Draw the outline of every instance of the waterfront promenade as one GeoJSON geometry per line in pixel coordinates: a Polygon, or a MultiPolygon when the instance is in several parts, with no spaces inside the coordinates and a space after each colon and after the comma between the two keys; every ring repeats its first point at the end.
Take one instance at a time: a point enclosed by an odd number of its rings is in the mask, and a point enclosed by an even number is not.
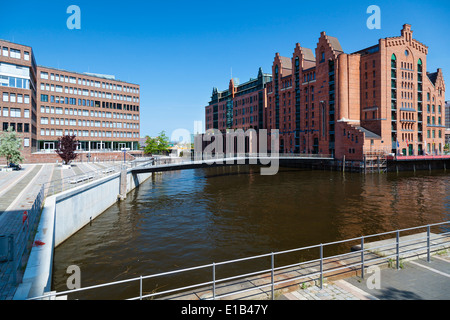
{"type": "MultiPolygon", "coordinates": [[[[61,165],[55,164],[43,164],[23,165],[21,171],[0,172],[0,236],[6,236],[15,235],[13,246],[15,248],[19,248],[21,244],[16,241],[19,230],[33,231],[24,218],[24,212],[30,213],[35,200],[41,191],[44,184],[47,188],[43,190],[44,196],[53,190],[47,187],[54,181],[70,181],[71,177],[81,176],[95,171],[107,169],[117,164],[113,162],[108,162],[104,163],[75,163],[72,167],[72,169],[62,170],[61,165]]],[[[21,278],[27,258],[25,254],[23,261],[20,261],[21,267],[17,270],[17,261],[6,261],[0,262],[0,300],[10,300],[13,298],[17,285],[21,278]]],[[[28,248],[34,242],[28,241],[28,248]]]]}

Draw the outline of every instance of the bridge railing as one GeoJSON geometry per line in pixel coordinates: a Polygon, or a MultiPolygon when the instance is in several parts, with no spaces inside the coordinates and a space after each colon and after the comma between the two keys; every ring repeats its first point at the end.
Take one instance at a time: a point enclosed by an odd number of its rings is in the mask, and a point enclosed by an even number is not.
{"type": "Polygon", "coordinates": [[[366,269],[371,266],[387,262],[399,269],[403,258],[420,255],[424,256],[431,262],[431,254],[450,247],[450,221],[445,222],[381,233],[295,249],[266,254],[205,265],[113,282],[67,291],[50,293],[43,296],[35,297],[29,300],[52,299],[58,296],[64,296],[76,294],[90,292],[104,288],[108,288],[108,293],[113,289],[109,287],[135,283],[139,289],[137,295],[128,300],[154,299],[159,296],[163,299],[174,299],[185,296],[190,293],[203,293],[203,300],[213,300],[234,297],[244,298],[244,294],[265,293],[270,299],[275,299],[275,290],[284,285],[291,285],[314,281],[322,288],[325,276],[334,275],[340,272],[344,273],[353,270],[359,270],[361,277],[364,278],[366,269]],[[209,281],[168,289],[164,291],[145,294],[144,281],[150,279],[156,279],[160,285],[165,277],[186,273],[190,275],[193,271],[206,273],[211,276],[209,281]],[[218,277],[217,269],[224,266],[228,266],[250,261],[260,261],[254,265],[265,266],[261,259],[265,259],[268,268],[240,274],[236,276],[218,277]],[[282,260],[281,256],[295,254],[295,263],[275,263],[282,260]],[[379,238],[394,240],[386,243],[379,242],[377,246],[366,247],[367,243],[379,238]],[[347,249],[345,253],[333,253],[326,255],[326,250],[337,251],[329,249],[335,246],[347,249]],[[250,287],[241,285],[233,286],[229,283],[241,284],[244,279],[253,279],[250,287]],[[414,238],[400,238],[401,234],[406,233],[414,238]],[[294,276],[287,277],[288,271],[294,269],[294,276]],[[312,252],[314,259],[303,259],[312,252]],[[418,233],[419,229],[425,232],[418,233]]]}

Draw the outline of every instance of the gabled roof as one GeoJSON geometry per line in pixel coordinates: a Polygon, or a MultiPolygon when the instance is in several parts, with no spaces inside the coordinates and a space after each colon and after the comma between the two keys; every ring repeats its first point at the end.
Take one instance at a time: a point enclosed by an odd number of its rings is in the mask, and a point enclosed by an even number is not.
{"type": "Polygon", "coordinates": [[[291,69],[292,71],[292,61],[291,59],[286,57],[280,56],[280,59],[282,63],[283,69],[291,69]]]}
{"type": "Polygon", "coordinates": [[[343,52],[342,46],[341,45],[339,41],[336,37],[328,36],[327,36],[330,43],[330,44],[334,50],[339,52],[343,52]]]}
{"type": "Polygon", "coordinates": [[[311,49],[302,47],[301,49],[302,49],[304,56],[304,60],[308,61],[312,61],[314,62],[316,61],[313,51],[311,49]]]}

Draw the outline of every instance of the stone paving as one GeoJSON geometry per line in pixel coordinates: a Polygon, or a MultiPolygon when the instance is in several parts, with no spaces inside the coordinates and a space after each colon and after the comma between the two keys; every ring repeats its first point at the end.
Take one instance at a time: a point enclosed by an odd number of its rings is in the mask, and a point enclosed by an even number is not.
{"type": "MultiPolygon", "coordinates": [[[[82,174],[96,170],[103,169],[111,164],[96,165],[98,164],[75,164],[72,170],[62,170],[61,165],[55,164],[38,164],[36,165],[23,165],[23,170],[19,171],[5,172],[0,172],[0,236],[7,236],[17,234],[23,226],[22,217],[24,211],[30,211],[35,199],[39,193],[43,184],[78,174],[82,174]]],[[[13,299],[16,287],[21,278],[23,272],[23,268],[17,269],[17,261],[0,262],[0,300],[9,300],[13,299]]],[[[24,259],[25,263],[28,254],[25,254],[24,259]]],[[[14,247],[18,246],[15,242],[14,247]]],[[[16,241],[16,235],[14,240],[16,241]]]]}
{"type": "Polygon", "coordinates": [[[287,293],[279,297],[278,300],[450,300],[450,253],[446,250],[432,256],[430,262],[422,258],[410,259],[402,264],[402,268],[384,268],[380,270],[380,284],[379,288],[369,288],[367,284],[368,278],[364,280],[357,276],[330,282],[324,284],[323,289],[314,286],[287,293]]]}
{"type": "Polygon", "coordinates": [[[324,284],[322,290],[320,287],[314,286],[303,289],[285,294],[281,296],[278,300],[378,300],[378,299],[367,293],[357,290],[344,281],[339,281],[341,282],[330,284],[324,284]]]}
{"type": "MultiPolygon", "coordinates": [[[[380,287],[370,291],[374,296],[381,300],[450,300],[450,257],[448,253],[443,255],[433,255],[430,262],[422,258],[408,261],[403,263],[401,269],[389,268],[382,270],[380,276],[380,287]]],[[[353,277],[346,280],[348,283],[363,290],[367,290],[367,286],[365,282],[353,277]]]]}

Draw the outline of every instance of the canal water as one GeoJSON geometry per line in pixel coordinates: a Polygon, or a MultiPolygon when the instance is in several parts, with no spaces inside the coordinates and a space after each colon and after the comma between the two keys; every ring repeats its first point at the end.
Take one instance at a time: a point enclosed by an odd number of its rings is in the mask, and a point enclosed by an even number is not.
{"type": "MultiPolygon", "coordinates": [[[[333,171],[314,171],[284,168],[276,176],[261,176],[259,167],[241,166],[230,168],[209,168],[157,174],[128,195],[127,200],[115,205],[56,249],[54,259],[53,290],[65,291],[70,280],[67,268],[72,265],[80,267],[82,287],[203,265],[336,241],[450,220],[450,175],[445,172],[429,172],[374,174],[345,173],[333,171]]],[[[211,269],[204,269],[177,277],[166,277],[145,281],[144,293],[158,292],[172,288],[212,280],[211,269]]],[[[139,282],[70,296],[69,298],[90,299],[120,299],[139,296],[139,282]]],[[[269,268],[270,260],[247,262],[217,271],[217,277],[221,277],[269,268]]],[[[300,261],[317,258],[317,252],[305,252],[298,256],[278,259],[276,263],[300,261]]],[[[346,244],[325,254],[349,252],[350,244],[346,244]]]]}

